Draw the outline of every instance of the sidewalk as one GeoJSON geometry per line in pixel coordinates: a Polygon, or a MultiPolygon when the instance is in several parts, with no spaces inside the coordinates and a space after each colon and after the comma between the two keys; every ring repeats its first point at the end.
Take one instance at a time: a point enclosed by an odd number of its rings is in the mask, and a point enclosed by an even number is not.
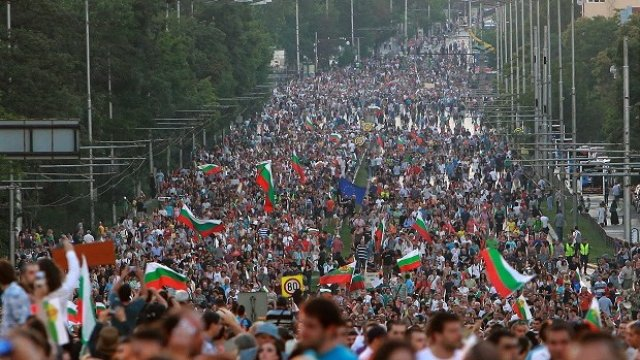
{"type": "MultiPolygon", "coordinates": [[[[624,207],[621,200],[618,206],[618,216],[621,224],[616,225],[608,225],[603,228],[607,235],[615,239],[619,239],[625,241],[629,241],[629,239],[625,239],[624,234],[624,221],[623,217],[624,213],[624,207]]],[[[588,198],[590,200],[589,215],[597,221],[597,213],[600,202],[604,201],[604,195],[585,195],[585,204],[588,198]]],[[[633,229],[640,229],[640,214],[637,213],[634,207],[631,207],[631,214],[632,239],[637,239],[637,234],[633,229]]],[[[607,207],[607,223],[610,224],[610,214],[607,207]]],[[[610,199],[609,206],[611,203],[611,197],[610,199]]]]}

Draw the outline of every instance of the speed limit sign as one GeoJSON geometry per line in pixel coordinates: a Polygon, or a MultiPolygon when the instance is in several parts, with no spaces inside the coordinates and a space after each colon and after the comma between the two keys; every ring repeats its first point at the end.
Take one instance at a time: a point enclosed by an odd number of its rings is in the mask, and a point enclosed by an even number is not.
{"type": "Polygon", "coordinates": [[[297,289],[304,290],[303,281],[303,275],[296,275],[294,276],[283,276],[281,279],[282,297],[291,297],[297,289]]]}

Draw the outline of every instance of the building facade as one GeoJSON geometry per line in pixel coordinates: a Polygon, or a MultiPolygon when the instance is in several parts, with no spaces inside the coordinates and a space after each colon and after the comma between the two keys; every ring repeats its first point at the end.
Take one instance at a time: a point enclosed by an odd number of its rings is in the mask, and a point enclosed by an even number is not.
{"type": "Polygon", "coordinates": [[[640,0],[582,0],[582,13],[584,17],[591,18],[599,16],[608,17],[612,17],[617,16],[620,12],[635,13],[640,12],[640,0]]]}

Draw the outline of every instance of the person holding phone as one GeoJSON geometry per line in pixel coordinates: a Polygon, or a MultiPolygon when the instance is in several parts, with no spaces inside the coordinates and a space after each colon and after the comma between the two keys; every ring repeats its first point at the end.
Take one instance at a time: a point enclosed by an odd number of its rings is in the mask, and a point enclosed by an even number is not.
{"type": "Polygon", "coordinates": [[[2,289],[2,304],[3,308],[2,315],[2,320],[0,324],[0,336],[5,336],[13,329],[25,323],[30,314],[30,303],[28,295],[21,286],[17,283],[14,269],[8,261],[4,260],[0,260],[0,289],[2,289]]]}

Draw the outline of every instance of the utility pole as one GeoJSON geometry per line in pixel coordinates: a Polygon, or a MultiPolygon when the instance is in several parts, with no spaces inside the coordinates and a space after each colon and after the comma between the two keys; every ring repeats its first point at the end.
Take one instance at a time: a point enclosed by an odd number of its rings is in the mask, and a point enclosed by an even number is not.
{"type": "Polygon", "coordinates": [[[522,89],[523,93],[526,93],[526,64],[525,49],[526,51],[525,42],[525,19],[524,14],[525,10],[524,5],[525,0],[521,0],[521,28],[522,50],[522,89]]]}
{"type": "MultiPolygon", "coordinates": [[[[510,71],[510,89],[511,109],[510,113],[512,117],[515,112],[515,101],[517,100],[515,97],[517,93],[514,88],[514,66],[513,37],[513,13],[512,0],[509,1],[508,14],[509,30],[508,34],[509,38],[509,55],[510,65],[509,63],[510,71]]],[[[511,122],[510,121],[511,129],[514,129],[518,126],[511,122]]],[[[517,117],[515,119],[517,122],[517,117]]]]}
{"type": "MultiPolygon", "coordinates": [[[[534,70],[534,88],[535,106],[534,110],[535,114],[534,128],[535,140],[535,158],[540,160],[540,148],[539,144],[540,140],[539,138],[540,126],[540,90],[539,63],[539,39],[537,26],[534,26],[534,37],[533,41],[534,45],[534,55],[533,60],[534,70]]],[[[537,167],[536,169],[536,173],[540,173],[537,167]]]]}
{"type": "Polygon", "coordinates": [[[512,1],[509,2],[508,12],[509,32],[508,31],[509,45],[509,56],[510,78],[510,88],[512,108],[511,111],[512,115],[514,113],[513,104],[513,95],[515,94],[514,87],[514,63],[513,40],[513,26],[512,5],[512,1]]]}
{"type": "MultiPolygon", "coordinates": [[[[112,91],[111,64],[110,55],[110,51],[109,50],[107,60],[108,68],[107,66],[108,74],[108,111],[109,121],[113,123],[113,114],[112,91]]],[[[112,197],[112,222],[115,226],[117,223],[116,204],[117,198],[112,197]]],[[[115,148],[112,146],[110,150],[111,164],[112,164],[111,171],[115,171],[115,166],[112,165],[115,163],[114,157],[115,159],[115,148]]],[[[112,191],[114,188],[112,185],[112,191]]]]}
{"type": "Polygon", "coordinates": [[[628,47],[628,37],[625,36],[623,40],[623,97],[623,132],[625,170],[625,175],[623,179],[624,213],[624,232],[625,240],[631,242],[631,192],[630,194],[631,180],[629,174],[631,171],[629,166],[630,158],[630,126],[629,85],[629,70],[628,47]]]}
{"type": "MultiPolygon", "coordinates": [[[[564,109],[563,104],[564,100],[563,91],[563,71],[562,48],[562,39],[561,4],[561,0],[557,0],[557,6],[558,44],[558,92],[559,122],[561,130],[561,139],[559,152],[564,159],[565,154],[564,152],[565,148],[565,138],[564,109]]],[[[565,206],[564,193],[566,189],[566,176],[565,167],[561,165],[561,174],[560,178],[563,195],[562,202],[562,211],[566,217],[565,206]]]]}
{"type": "Polygon", "coordinates": [[[533,18],[533,0],[529,0],[529,30],[530,50],[531,68],[530,72],[531,76],[531,84],[534,84],[534,66],[535,66],[533,61],[534,57],[534,45],[535,39],[534,41],[533,18]]]}
{"type": "Polygon", "coordinates": [[[571,88],[571,110],[572,132],[572,148],[573,152],[572,156],[574,164],[572,168],[572,181],[573,203],[573,209],[574,225],[577,225],[578,221],[578,197],[577,192],[578,170],[578,163],[575,159],[577,158],[577,132],[576,109],[576,99],[575,76],[575,23],[574,4],[571,0],[571,79],[572,83],[571,88]]]}
{"type": "Polygon", "coordinates": [[[7,0],[6,5],[6,9],[7,15],[6,19],[7,23],[7,29],[8,47],[10,50],[11,46],[11,41],[10,43],[11,37],[11,1],[7,0]]]}
{"type": "Polygon", "coordinates": [[[315,35],[315,44],[314,48],[315,62],[315,70],[317,73],[318,69],[318,33],[316,30],[315,35]]]}
{"type": "Polygon", "coordinates": [[[153,131],[149,130],[149,167],[150,175],[153,176],[155,175],[154,162],[153,143],[153,137],[152,132],[153,131]]]}
{"type": "Polygon", "coordinates": [[[183,167],[183,144],[182,137],[179,137],[179,168],[182,169],[183,167]]]}
{"type": "Polygon", "coordinates": [[[300,42],[299,35],[300,37],[299,30],[299,0],[296,0],[295,4],[296,16],[296,68],[297,76],[299,79],[301,75],[300,60],[300,42]]]}
{"type": "Polygon", "coordinates": [[[501,43],[502,45],[501,36],[502,26],[500,21],[501,17],[500,13],[501,7],[497,7],[496,10],[496,64],[497,70],[496,74],[497,80],[497,93],[500,94],[501,83],[502,79],[502,68],[501,64],[502,48],[501,43]]]}
{"type": "Polygon", "coordinates": [[[354,28],[354,9],[353,0],[351,0],[350,3],[350,8],[351,28],[351,45],[352,49],[355,49],[355,45],[354,28]]]}
{"type": "MultiPolygon", "coordinates": [[[[542,68],[543,76],[541,82],[541,86],[542,114],[541,118],[542,122],[542,134],[542,142],[546,144],[548,137],[547,135],[549,131],[548,126],[549,119],[548,94],[548,48],[547,35],[549,30],[547,26],[544,24],[543,33],[542,64],[543,70],[542,68]]],[[[544,177],[548,179],[548,167],[542,167],[542,173],[544,177]]],[[[546,159],[550,158],[547,154],[546,146],[542,153],[542,157],[546,159]]]]}
{"type": "Polygon", "coordinates": [[[89,11],[89,0],[85,0],[86,39],[86,64],[87,98],[88,137],[89,146],[89,172],[90,180],[89,178],[90,204],[90,228],[92,231],[95,227],[95,200],[94,179],[93,156],[93,149],[91,146],[93,142],[92,123],[92,105],[91,94],[90,47],[90,34],[89,11]]]}
{"type": "Polygon", "coordinates": [[[408,47],[408,0],[405,0],[404,19],[404,43],[405,51],[407,55],[409,54],[408,47]]]}
{"type": "MultiPolygon", "coordinates": [[[[117,223],[117,216],[116,205],[117,197],[114,196],[112,199],[113,199],[112,204],[112,222],[115,226],[117,223]]],[[[112,166],[111,171],[115,170],[115,166],[112,165],[116,162],[115,161],[115,148],[113,145],[110,150],[110,152],[111,162],[112,166]]],[[[112,185],[112,189],[114,188],[112,185]]]]}
{"type": "MultiPolygon", "coordinates": [[[[546,83],[547,81],[546,100],[547,115],[545,127],[545,133],[550,133],[553,116],[552,93],[552,78],[551,55],[551,29],[550,0],[547,0],[547,18],[546,47],[546,56],[547,76],[546,83]]],[[[550,180],[553,173],[549,167],[544,169],[549,173],[548,177],[550,180]]],[[[550,142],[551,137],[549,135],[545,135],[545,142],[550,142]]],[[[546,158],[551,158],[549,150],[546,152],[546,158]]]]}
{"type": "MultiPolygon", "coordinates": [[[[509,35],[507,25],[507,7],[505,3],[504,8],[502,13],[503,29],[503,36],[505,55],[509,51],[508,36],[509,35]]],[[[506,66],[508,61],[510,65],[511,64],[510,59],[511,54],[507,54],[503,59],[503,65],[506,66]]],[[[509,84],[505,77],[505,88],[509,88],[509,84]]],[[[511,86],[508,93],[511,94],[513,93],[513,89],[511,86]]],[[[509,71],[511,70],[511,66],[510,67],[509,71]]],[[[511,76],[508,77],[511,79],[511,76]]]]}
{"type": "MultiPolygon", "coordinates": [[[[514,25],[516,29],[515,33],[516,41],[516,50],[515,54],[516,58],[516,95],[520,96],[520,52],[518,51],[520,44],[520,39],[518,39],[518,0],[515,0],[515,7],[516,15],[512,18],[515,24],[514,25]]],[[[511,3],[509,3],[509,12],[511,12],[511,3]]],[[[511,35],[514,35],[513,28],[511,30],[511,35]]]]}
{"type": "MultiPolygon", "coordinates": [[[[558,102],[559,110],[559,120],[561,125],[564,125],[563,104],[564,99],[563,92],[563,72],[562,49],[562,39],[561,35],[562,33],[561,10],[561,0],[557,0],[557,9],[558,17],[557,21],[558,27],[558,62],[559,66],[558,69],[559,73],[558,78],[558,94],[559,104],[558,102]]],[[[562,140],[564,144],[564,137],[562,140]]]]}
{"type": "Polygon", "coordinates": [[[14,211],[15,203],[15,187],[14,180],[13,169],[10,169],[10,174],[9,203],[9,219],[10,237],[9,241],[10,251],[10,260],[13,267],[15,268],[15,247],[16,243],[15,220],[15,215],[14,211]]]}

